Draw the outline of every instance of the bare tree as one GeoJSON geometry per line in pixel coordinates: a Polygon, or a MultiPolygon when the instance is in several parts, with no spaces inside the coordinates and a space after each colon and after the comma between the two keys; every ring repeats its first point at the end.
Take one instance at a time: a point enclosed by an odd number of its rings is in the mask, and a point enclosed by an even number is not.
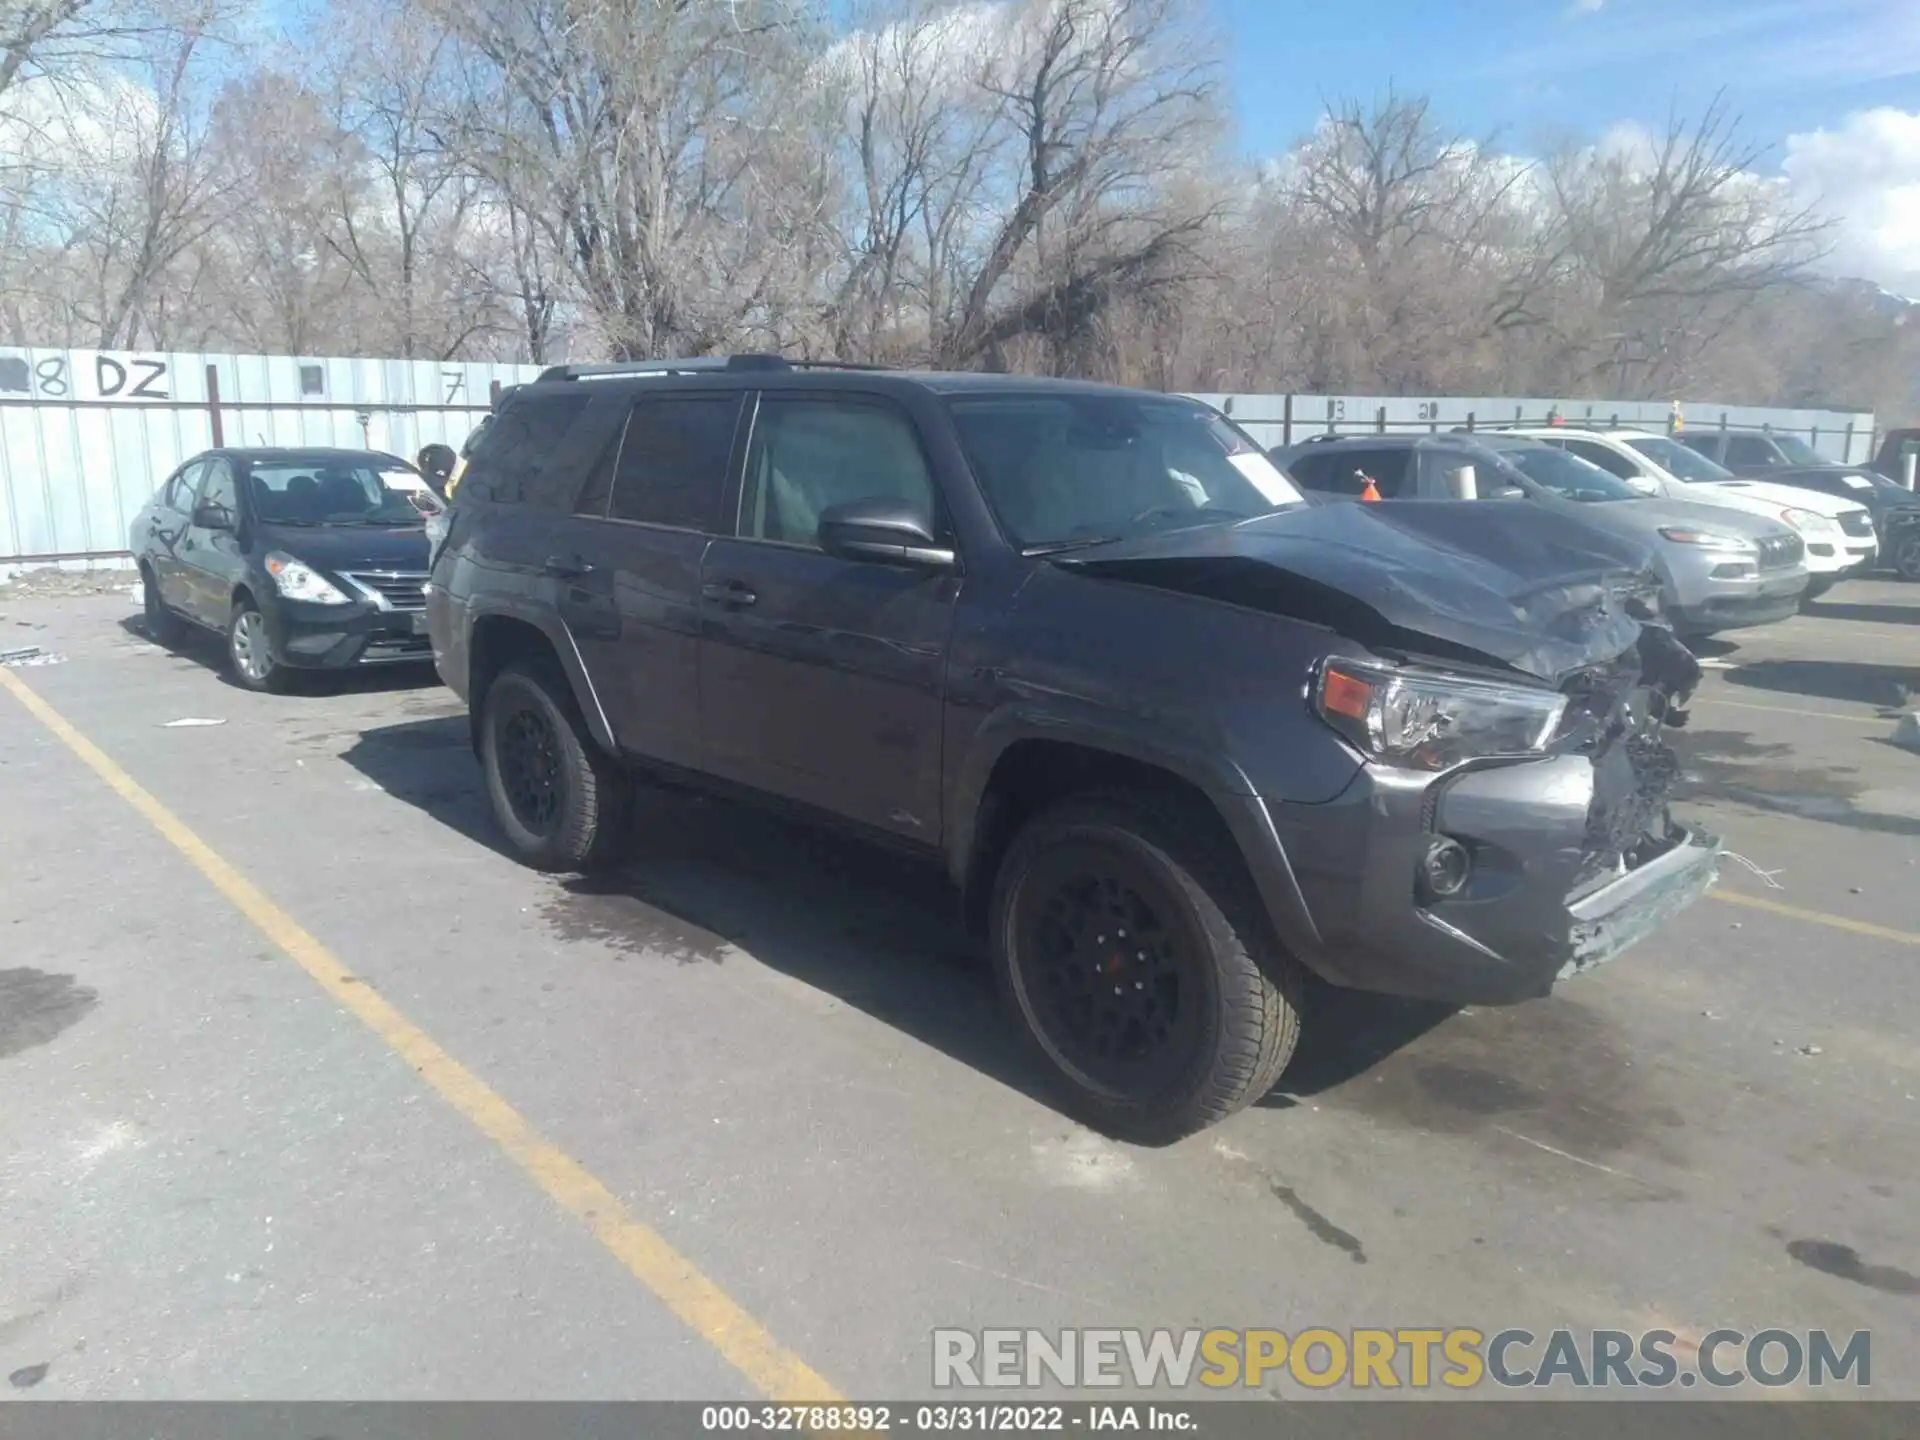
{"type": "Polygon", "coordinates": [[[1819,259],[1830,222],[1808,207],[1783,204],[1779,192],[1756,174],[1766,148],[1744,140],[1723,99],[1717,97],[1696,122],[1678,116],[1638,155],[1629,147],[1586,147],[1559,155],[1548,168],[1553,213],[1543,239],[1545,249],[1569,269],[1592,314],[1592,333],[1569,339],[1585,378],[1631,392],[1670,385],[1755,298],[1778,292],[1819,259]]]}

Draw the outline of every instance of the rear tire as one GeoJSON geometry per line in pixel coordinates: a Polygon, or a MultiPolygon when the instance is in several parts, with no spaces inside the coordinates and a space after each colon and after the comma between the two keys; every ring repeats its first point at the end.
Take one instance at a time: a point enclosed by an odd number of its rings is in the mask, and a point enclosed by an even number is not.
{"type": "Polygon", "coordinates": [[[186,631],[186,621],[168,606],[161,594],[157,580],[150,566],[143,563],[140,567],[143,607],[143,628],[151,641],[166,648],[172,648],[180,642],[186,631]]]}
{"type": "Polygon", "coordinates": [[[495,817],[519,859],[537,869],[558,872],[587,872],[604,868],[619,858],[631,803],[632,781],[618,761],[604,753],[591,738],[564,678],[550,666],[520,661],[501,669],[481,698],[481,760],[495,817]]]}
{"type": "Polygon", "coordinates": [[[1044,810],[1015,838],[998,870],[990,915],[990,950],[999,987],[1019,1033],[1058,1083],[1067,1112],[1109,1135],[1150,1144],[1167,1144],[1228,1117],[1269,1092],[1294,1051],[1300,1024],[1300,971],[1277,943],[1238,856],[1183,806],[1142,797],[1096,795],[1071,799],[1044,810]]]}

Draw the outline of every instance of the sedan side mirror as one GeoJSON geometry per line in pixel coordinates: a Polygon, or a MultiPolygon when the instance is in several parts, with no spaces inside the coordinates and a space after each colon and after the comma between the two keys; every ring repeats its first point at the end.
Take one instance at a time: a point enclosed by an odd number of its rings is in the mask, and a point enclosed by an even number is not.
{"type": "Polygon", "coordinates": [[[899,565],[934,570],[951,568],[956,562],[956,551],[939,543],[923,510],[907,501],[875,497],[833,505],[821,513],[817,528],[817,540],[822,551],[841,559],[899,565]]]}
{"type": "Polygon", "coordinates": [[[216,502],[203,502],[195,507],[192,518],[193,524],[197,527],[214,531],[232,531],[235,527],[232,513],[227,507],[216,502]]]}

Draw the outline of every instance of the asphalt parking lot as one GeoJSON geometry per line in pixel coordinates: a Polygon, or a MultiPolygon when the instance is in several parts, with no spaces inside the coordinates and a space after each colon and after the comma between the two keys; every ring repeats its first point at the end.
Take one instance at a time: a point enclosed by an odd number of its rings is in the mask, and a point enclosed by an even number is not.
{"type": "Polygon", "coordinates": [[[711,803],[649,799],[631,865],[609,882],[557,882],[498,853],[460,708],[426,676],[385,676],[281,698],[243,693],[219,676],[217,642],[171,654],[148,643],[125,593],[0,599],[0,650],[37,644],[60,661],[0,675],[0,1197],[0,1377],[45,1398],[746,1398],[783,1383],[878,1399],[930,1393],[930,1330],[945,1326],[1601,1327],[1871,1330],[1875,1395],[1920,1399],[1920,754],[1889,744],[1897,711],[1920,683],[1920,585],[1848,582],[1808,615],[1711,646],[1712,669],[1683,740],[1690,814],[1750,861],[1658,938],[1540,1003],[1456,1014],[1320,997],[1317,1027],[1273,1097],[1218,1129],[1161,1151],[1116,1146],[1061,1119],[1007,1044],[987,980],[927,876],[841,842],[711,803]]]}

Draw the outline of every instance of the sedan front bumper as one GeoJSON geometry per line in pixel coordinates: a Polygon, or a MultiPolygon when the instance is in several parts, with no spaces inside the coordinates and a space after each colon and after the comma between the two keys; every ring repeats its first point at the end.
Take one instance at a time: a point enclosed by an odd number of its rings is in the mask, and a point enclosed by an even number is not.
{"type": "Polygon", "coordinates": [[[431,663],[433,655],[423,612],[383,609],[371,603],[324,605],[282,600],[264,610],[276,660],[289,667],[311,669],[339,669],[393,663],[431,663]]]}

